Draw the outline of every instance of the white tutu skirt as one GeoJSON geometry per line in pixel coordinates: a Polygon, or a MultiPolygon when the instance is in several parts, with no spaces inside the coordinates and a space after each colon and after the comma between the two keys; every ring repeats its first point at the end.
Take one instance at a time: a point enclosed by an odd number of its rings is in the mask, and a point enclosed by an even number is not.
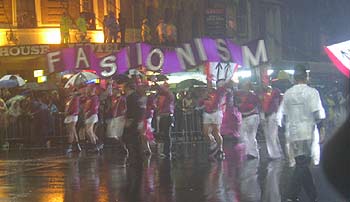
{"type": "Polygon", "coordinates": [[[74,122],[77,122],[78,120],[78,116],[76,115],[72,115],[68,116],[64,119],[64,123],[67,124],[74,122]]]}
{"type": "Polygon", "coordinates": [[[85,120],[85,124],[93,124],[98,122],[98,115],[96,114],[91,115],[89,118],[88,118],[85,120]]]}
{"type": "Polygon", "coordinates": [[[113,118],[107,123],[107,127],[106,136],[110,138],[113,138],[118,139],[122,137],[124,129],[126,118],[122,116],[114,118],[113,118]]]}

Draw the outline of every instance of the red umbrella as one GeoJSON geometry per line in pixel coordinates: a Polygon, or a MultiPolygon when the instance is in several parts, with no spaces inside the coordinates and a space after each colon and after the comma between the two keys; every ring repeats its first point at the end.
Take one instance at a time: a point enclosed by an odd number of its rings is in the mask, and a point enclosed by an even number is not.
{"type": "Polygon", "coordinates": [[[325,47],[325,50],[328,56],[334,64],[338,69],[341,72],[346,76],[349,78],[350,78],[350,41],[347,41],[340,43],[325,47]]]}

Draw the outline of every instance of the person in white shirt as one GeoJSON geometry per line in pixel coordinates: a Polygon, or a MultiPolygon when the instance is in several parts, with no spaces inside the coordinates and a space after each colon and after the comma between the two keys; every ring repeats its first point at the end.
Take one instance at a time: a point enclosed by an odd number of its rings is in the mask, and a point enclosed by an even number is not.
{"type": "Polygon", "coordinates": [[[315,137],[315,130],[319,129],[320,137],[320,141],[322,141],[324,134],[323,119],[325,119],[325,115],[319,94],[317,90],[307,85],[308,74],[304,65],[297,65],[295,69],[294,77],[296,84],[285,92],[284,98],[282,102],[280,110],[285,120],[286,128],[286,138],[290,151],[293,155],[296,164],[290,183],[288,197],[288,201],[298,201],[298,195],[303,187],[311,200],[312,201],[317,201],[317,194],[312,175],[309,166],[312,160],[312,147],[315,137]]]}

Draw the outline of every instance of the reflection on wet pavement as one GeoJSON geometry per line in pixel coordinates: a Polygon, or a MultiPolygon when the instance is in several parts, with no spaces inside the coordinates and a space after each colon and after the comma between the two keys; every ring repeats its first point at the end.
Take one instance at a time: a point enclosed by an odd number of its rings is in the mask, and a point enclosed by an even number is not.
{"type": "MultiPolygon", "coordinates": [[[[207,160],[205,143],[176,145],[176,159],[170,160],[158,158],[156,154],[131,167],[126,165],[124,156],[118,155],[118,151],[112,148],[108,148],[101,154],[74,154],[70,156],[63,156],[58,152],[18,153],[14,152],[8,155],[1,154],[0,167],[0,202],[60,202],[64,201],[81,202],[136,202],[140,201],[151,202],[172,202],[179,201],[200,202],[204,201],[211,202],[277,202],[285,200],[288,178],[292,170],[287,165],[286,160],[279,160],[269,161],[263,158],[246,161],[242,157],[242,146],[225,141],[226,160],[222,161],[207,160]]],[[[313,168],[315,178],[321,201],[332,202],[344,201],[327,183],[319,168],[313,168]]],[[[309,201],[303,192],[301,196],[301,201],[309,201]]]]}

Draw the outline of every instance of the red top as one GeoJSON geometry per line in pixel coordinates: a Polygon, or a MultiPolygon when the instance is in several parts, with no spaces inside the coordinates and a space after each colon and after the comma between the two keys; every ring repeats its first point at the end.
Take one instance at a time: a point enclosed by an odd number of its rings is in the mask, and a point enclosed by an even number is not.
{"type": "Polygon", "coordinates": [[[88,97],[85,103],[84,108],[84,114],[85,114],[87,118],[95,114],[98,114],[99,108],[99,99],[97,95],[93,95],[95,96],[88,97]]]}
{"type": "Polygon", "coordinates": [[[267,113],[268,114],[274,113],[278,111],[278,108],[281,102],[282,98],[280,90],[276,89],[273,89],[271,93],[266,92],[263,94],[262,101],[262,108],[263,112],[267,113]]]}
{"type": "Polygon", "coordinates": [[[237,92],[236,92],[239,99],[240,100],[239,105],[239,110],[242,114],[243,115],[248,115],[257,114],[259,113],[259,109],[258,109],[260,102],[259,98],[255,93],[248,91],[239,91],[237,92]]]}
{"type": "Polygon", "coordinates": [[[221,87],[209,93],[208,98],[208,99],[200,101],[200,105],[203,105],[205,109],[205,112],[210,113],[217,112],[215,111],[221,110],[222,105],[224,96],[225,96],[226,90],[224,87],[221,87]]]}
{"type": "Polygon", "coordinates": [[[168,90],[161,89],[159,92],[157,107],[158,105],[158,114],[170,114],[174,113],[174,95],[168,90]]]}
{"type": "Polygon", "coordinates": [[[77,96],[73,96],[69,98],[66,103],[65,107],[65,111],[68,116],[74,116],[79,114],[79,97],[77,96]]]}
{"type": "Polygon", "coordinates": [[[125,96],[121,96],[117,97],[113,96],[112,99],[112,107],[111,105],[112,116],[113,118],[123,116],[126,114],[126,100],[125,96]]]}
{"type": "Polygon", "coordinates": [[[148,119],[153,117],[154,111],[156,108],[156,99],[155,95],[150,95],[147,97],[146,112],[145,118],[148,119]]]}

